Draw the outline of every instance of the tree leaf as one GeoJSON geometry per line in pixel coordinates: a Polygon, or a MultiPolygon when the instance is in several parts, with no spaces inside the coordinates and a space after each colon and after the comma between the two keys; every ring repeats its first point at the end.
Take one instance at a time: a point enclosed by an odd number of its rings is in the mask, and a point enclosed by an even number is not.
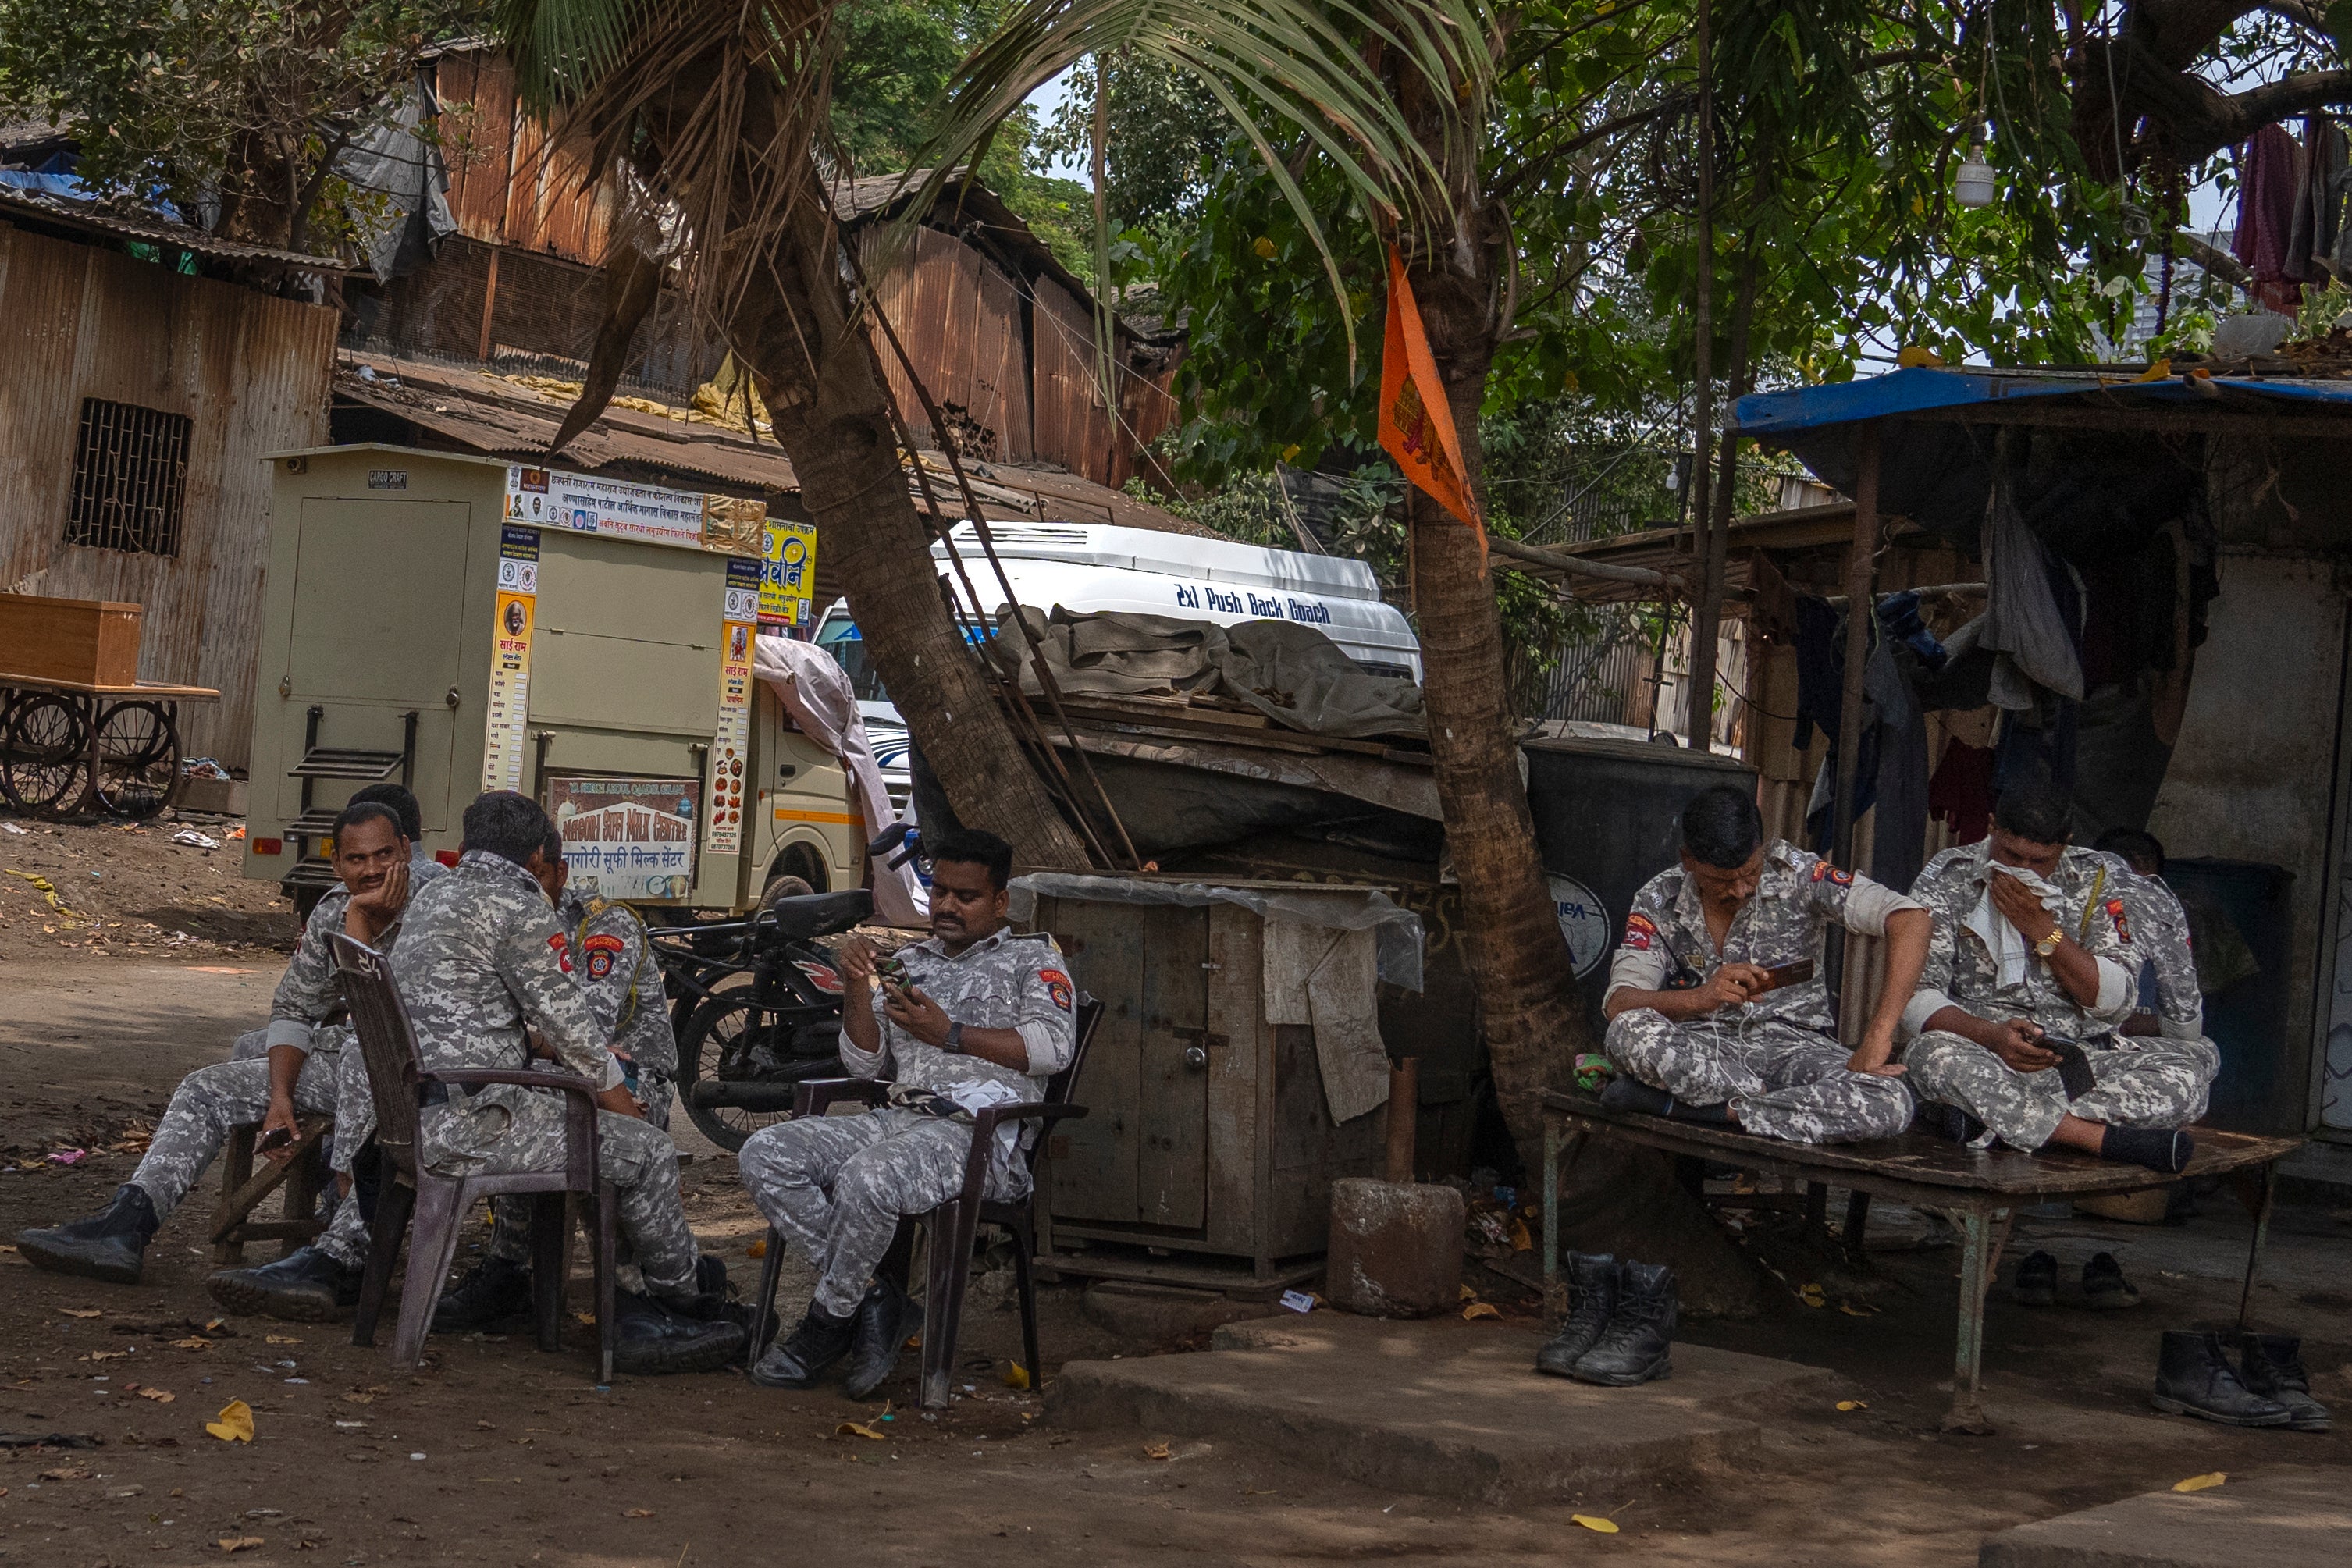
{"type": "Polygon", "coordinates": [[[2227,1479],[2227,1472],[2214,1471],[2186,1479],[2175,1483],[2171,1490],[2177,1492],[2193,1492],[2219,1487],[2224,1484],[2227,1479]]]}

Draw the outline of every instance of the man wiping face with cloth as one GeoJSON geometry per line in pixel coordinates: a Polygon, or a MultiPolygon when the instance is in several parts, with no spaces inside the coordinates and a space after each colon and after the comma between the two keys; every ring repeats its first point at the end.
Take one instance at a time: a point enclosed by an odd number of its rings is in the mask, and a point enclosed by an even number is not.
{"type": "Polygon", "coordinates": [[[1988,841],[1942,852],[1922,872],[1910,894],[1935,916],[1928,959],[1905,1018],[1909,1082],[1930,1113],[1927,1123],[1968,1139],[1991,1135],[2028,1152],[2051,1143],[2169,1173],[2185,1168],[2195,1145],[2184,1127],[2202,1114],[2220,1061],[2209,1040],[2123,1036],[2116,1029],[2133,1010],[2140,954],[2122,893],[2103,856],[2070,845],[2071,805],[2063,791],[2027,783],[2001,793],[1988,841]]]}

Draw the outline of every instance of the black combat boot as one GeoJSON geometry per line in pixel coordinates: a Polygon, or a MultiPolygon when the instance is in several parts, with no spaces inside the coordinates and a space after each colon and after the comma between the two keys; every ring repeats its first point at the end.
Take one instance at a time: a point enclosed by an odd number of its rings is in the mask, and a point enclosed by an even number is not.
{"type": "Polygon", "coordinates": [[[2082,1277],[2084,1308],[2095,1311],[2123,1310],[2137,1306],[2141,1299],[2138,1291],[2128,1281],[2112,1253],[2102,1251],[2094,1255],[2084,1265],[2082,1277]]]}
{"type": "Polygon", "coordinates": [[[828,1368],[849,1354],[856,1337],[856,1313],[835,1318],[812,1302],[805,1317],[790,1336],[771,1347],[750,1372],[751,1379],[761,1386],[800,1389],[812,1387],[828,1368]]]}
{"type": "Polygon", "coordinates": [[[1597,1343],[1574,1364],[1570,1375],[1578,1381],[1607,1386],[1632,1386],[1670,1375],[1669,1352],[1678,1320],[1677,1280],[1670,1267],[1624,1261],[1617,1286],[1615,1312],[1597,1343]]]}
{"type": "Polygon", "coordinates": [[[1677,1100],[1665,1091],[1622,1074],[1610,1082],[1599,1097],[1602,1108],[1614,1113],[1635,1113],[1703,1124],[1725,1126],[1731,1124],[1727,1104],[1692,1105],[1677,1100]]]}
{"type": "Polygon", "coordinates": [[[740,1354],[746,1339],[743,1325],[728,1320],[698,1320],[672,1311],[660,1302],[634,1292],[617,1292],[614,1370],[640,1375],[719,1371],[740,1354]]]}
{"type": "Polygon", "coordinates": [[[116,1283],[138,1284],[142,1277],[144,1248],[161,1224],[149,1196],[134,1183],[121,1186],[108,1207],[98,1213],[52,1228],[30,1229],[18,1233],[16,1246],[25,1260],[45,1270],[116,1283]]]}
{"type": "Polygon", "coordinates": [[[1577,1362],[1599,1342],[1615,1312],[1619,1270],[1614,1256],[1570,1253],[1568,1260],[1571,1299],[1569,1316],[1561,1331],[1538,1351],[1536,1370],[1557,1376],[1570,1376],[1577,1362]]]}
{"type": "Polygon", "coordinates": [[[2045,1251],[2034,1251],[2019,1261],[2013,1282],[2013,1298],[2020,1305],[2037,1308],[2054,1306],[2057,1298],[2058,1264],[2054,1255],[2045,1251]]]}
{"type": "Polygon", "coordinates": [[[269,1316],[291,1322],[325,1322],[347,1314],[357,1303],[362,1278],[362,1270],[344,1266],[316,1246],[307,1246],[268,1265],[215,1272],[208,1282],[210,1292],[220,1304],[234,1312],[269,1316]]]}
{"type": "Polygon", "coordinates": [[[2252,1392],[2229,1363],[2217,1333],[2210,1331],[2163,1331],[2152,1403],[2160,1412],[2189,1416],[2230,1426],[2258,1427],[2284,1427],[2294,1419],[2288,1406],[2252,1392]]]}
{"type": "Polygon", "coordinates": [[[1914,1127],[1948,1140],[1966,1144],[1982,1137],[1986,1130],[1985,1124],[1974,1115],[1958,1107],[1933,1102],[1921,1102],[1918,1107],[1914,1127]]]}
{"type": "Polygon", "coordinates": [[[844,1393],[854,1401],[868,1399],[893,1375],[906,1337],[905,1316],[908,1303],[906,1294],[896,1282],[878,1275],[859,1304],[855,1316],[855,1335],[849,1354],[844,1393]]]}
{"type": "Polygon", "coordinates": [[[430,1332],[438,1334],[484,1330],[531,1312],[533,1306],[533,1274],[525,1264],[490,1254],[467,1272],[453,1288],[445,1291],[436,1308],[430,1332]]]}
{"type": "Polygon", "coordinates": [[[2325,1432],[2333,1428],[2330,1410],[2312,1396],[2307,1374],[2300,1356],[2300,1336],[2246,1333],[2240,1340],[2243,1382],[2252,1393],[2284,1406],[2290,1413],[2289,1427],[2300,1432],[2325,1432]]]}

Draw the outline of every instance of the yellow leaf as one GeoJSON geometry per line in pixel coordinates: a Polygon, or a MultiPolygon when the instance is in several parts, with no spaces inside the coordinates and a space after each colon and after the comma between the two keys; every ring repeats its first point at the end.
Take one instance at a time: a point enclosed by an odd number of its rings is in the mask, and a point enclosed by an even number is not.
{"type": "Polygon", "coordinates": [[[764,1259],[768,1251],[768,1241],[764,1237],[751,1242],[746,1249],[747,1256],[753,1259],[764,1259]]]}
{"type": "Polygon", "coordinates": [[[206,1424],[205,1431],[222,1441],[251,1442],[255,1434],[253,1414],[249,1406],[242,1400],[233,1400],[220,1411],[217,1420],[206,1424]]]}
{"type": "Polygon", "coordinates": [[[242,1551],[261,1548],[265,1543],[265,1539],[256,1536],[223,1537],[218,1540],[218,1548],[226,1553],[232,1553],[242,1551]]]}
{"type": "Polygon", "coordinates": [[[1031,1375],[1020,1363],[1014,1362],[1010,1364],[1003,1377],[1003,1381],[1006,1386],[1018,1390],[1025,1390],[1031,1387],[1031,1375]]]}
{"type": "Polygon", "coordinates": [[[65,1315],[78,1319],[96,1319],[102,1315],[101,1309],[81,1308],[60,1308],[57,1309],[65,1315]]]}
{"type": "Polygon", "coordinates": [[[267,1343],[276,1345],[289,1345],[299,1344],[303,1342],[297,1336],[268,1334],[265,1336],[267,1343]]]}
{"type": "Polygon", "coordinates": [[[214,1342],[199,1337],[190,1337],[171,1341],[173,1347],[200,1352],[211,1349],[214,1342]]]}
{"type": "Polygon", "coordinates": [[[1458,1292],[1457,1300],[1464,1301],[1469,1301],[1476,1300],[1476,1291],[1467,1284],[1458,1284],[1457,1289],[1458,1292]]]}
{"type": "Polygon", "coordinates": [[[625,1511],[622,1517],[631,1519],[642,1519],[655,1517],[655,1511],[645,1508],[635,1508],[625,1511]]]}
{"type": "Polygon", "coordinates": [[[1837,1403],[1835,1408],[1842,1413],[1869,1408],[1866,1402],[1858,1400],[1843,1400],[1837,1403]]]}
{"type": "Polygon", "coordinates": [[[1513,1218],[1508,1231],[1510,1243],[1515,1252],[1522,1252],[1533,1250],[1534,1243],[1528,1228],[1523,1219],[1513,1218]]]}
{"type": "Polygon", "coordinates": [[[885,1440],[886,1435],[869,1426],[849,1422],[841,1422],[835,1427],[835,1435],[854,1435],[878,1441],[885,1440]]]}
{"type": "Polygon", "coordinates": [[[151,1387],[137,1390],[138,1396],[162,1404],[168,1404],[174,1401],[175,1396],[170,1392],[151,1387]]]}
{"type": "Polygon", "coordinates": [[[2175,1483],[2171,1490],[2177,1492],[2193,1492],[2222,1486],[2226,1480],[2226,1472],[2216,1471],[2189,1478],[2175,1483]]]}
{"type": "Polygon", "coordinates": [[[1811,1308],[1821,1308],[1826,1304],[1825,1292],[1818,1283],[1808,1283],[1801,1287],[1799,1293],[1803,1303],[1811,1308]]]}
{"type": "Polygon", "coordinates": [[[1280,455],[1282,462],[1288,463],[1294,461],[1301,450],[1300,444],[1293,443],[1286,445],[1280,455]]]}
{"type": "Polygon", "coordinates": [[[1923,345],[1909,345],[1898,351],[1897,363],[1899,368],[1939,368],[1945,363],[1938,352],[1923,345]]]}
{"type": "Polygon", "coordinates": [[[1252,251],[1260,258],[1265,260],[1273,260],[1276,254],[1276,247],[1269,237],[1261,235],[1252,243],[1252,251]]]}
{"type": "Polygon", "coordinates": [[[1846,1315],[1863,1318],[1877,1315],[1874,1312],[1860,1308],[1849,1301],[1840,1301],[1839,1310],[1846,1315]]]}
{"type": "Polygon", "coordinates": [[[1483,1318],[1501,1318],[1500,1311],[1491,1303],[1483,1301],[1474,1301],[1463,1307],[1461,1315],[1465,1320],[1475,1320],[1483,1318]]]}
{"type": "Polygon", "coordinates": [[[1159,1460],[1171,1460],[1173,1456],[1171,1446],[1165,1443],[1147,1444],[1143,1449],[1143,1457],[1149,1459],[1159,1460]]]}
{"type": "Polygon", "coordinates": [[[2171,360],[2167,356],[2151,363],[2146,371],[2135,379],[2135,383],[2144,383],[2168,379],[2171,373],[2171,360]]]}
{"type": "Polygon", "coordinates": [[[1573,1522],[1588,1530],[1601,1533],[1619,1533],[1621,1529],[1614,1521],[1603,1517],[1579,1513],[1571,1516],[1573,1522]]]}

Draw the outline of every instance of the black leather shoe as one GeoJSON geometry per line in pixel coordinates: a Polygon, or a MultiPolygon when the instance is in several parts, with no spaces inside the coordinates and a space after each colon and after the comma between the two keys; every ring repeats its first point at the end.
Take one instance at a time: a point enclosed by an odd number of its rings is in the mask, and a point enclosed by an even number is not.
{"type": "Polygon", "coordinates": [[[2229,1363],[2217,1333],[2209,1331],[2163,1331],[2152,1404],[2160,1412],[2192,1416],[2230,1426],[2257,1427],[2285,1427],[2294,1419],[2288,1406],[2251,1391],[2229,1363]]]}
{"type": "Polygon", "coordinates": [[[268,1265],[215,1272],[207,1282],[211,1294],[221,1305],[234,1312],[268,1316],[292,1322],[324,1322],[344,1316],[357,1304],[362,1276],[361,1270],[341,1265],[316,1246],[307,1246],[268,1265]]]}
{"type": "Polygon", "coordinates": [[[439,1334],[483,1330],[531,1312],[533,1306],[533,1276],[528,1266],[491,1254],[475,1265],[453,1287],[446,1290],[437,1304],[430,1332],[439,1334]]]}
{"type": "Polygon", "coordinates": [[[2019,1261],[2013,1283],[2013,1298],[2020,1305],[2039,1308],[2054,1306],[2057,1294],[2058,1265],[2054,1255],[2045,1251],[2034,1251],[2019,1261]]]}
{"type": "Polygon", "coordinates": [[[1917,1129],[1957,1143],[1971,1143],[1984,1134],[1986,1128],[1982,1121],[1959,1108],[1939,1103],[1923,1102],[1919,1105],[1915,1124],[1917,1129]]]}
{"type": "Polygon", "coordinates": [[[1613,1256],[1570,1253],[1568,1258],[1571,1305],[1565,1326],[1538,1351],[1535,1367],[1539,1373],[1570,1377],[1576,1364],[1601,1338],[1615,1311],[1619,1267],[1613,1256]]]}
{"type": "Polygon", "coordinates": [[[1632,1386],[1671,1375],[1669,1351],[1678,1321],[1678,1294],[1675,1276],[1670,1267],[1627,1261],[1621,1266],[1615,1312],[1597,1343],[1573,1365],[1570,1375],[1578,1381],[1607,1386],[1632,1386]]]}
{"type": "Polygon", "coordinates": [[[28,1229],[16,1236],[17,1250],[26,1262],[51,1271],[124,1284],[137,1284],[142,1279],[144,1247],[161,1225],[148,1195],[135,1184],[124,1184],[104,1210],[53,1228],[28,1229]]]}
{"type": "Polygon", "coordinates": [[[752,1382],[765,1387],[803,1389],[814,1386],[825,1371],[850,1352],[856,1337],[856,1314],[835,1319],[812,1303],[807,1314],[790,1336],[771,1347],[749,1373],[752,1382]]]}
{"type": "Polygon", "coordinates": [[[894,1281],[877,1277],[858,1306],[855,1319],[855,1334],[846,1369],[844,1393],[853,1400],[866,1400],[883,1385],[895,1370],[906,1337],[905,1316],[908,1299],[894,1281]]]}
{"type": "Polygon", "coordinates": [[[631,1292],[616,1295],[615,1371],[642,1375],[711,1372],[721,1369],[740,1354],[746,1338],[741,1325],[728,1320],[698,1320],[683,1316],[646,1297],[631,1292]]]}
{"type": "Polygon", "coordinates": [[[2311,1396],[2308,1375],[2301,1358],[2299,1336],[2247,1333],[2241,1337],[2242,1379],[2252,1393],[2284,1406],[2290,1413],[2289,1427],[2301,1432],[2325,1432],[2332,1429],[2332,1416],[2328,1408],[2311,1396]]]}
{"type": "Polygon", "coordinates": [[[2125,1276],[2117,1261],[2110,1252],[2102,1251],[2094,1255],[2084,1265],[2082,1277],[2084,1305],[2087,1310],[2108,1311],[2127,1309],[2138,1305],[2141,1295],[2125,1276]]]}

